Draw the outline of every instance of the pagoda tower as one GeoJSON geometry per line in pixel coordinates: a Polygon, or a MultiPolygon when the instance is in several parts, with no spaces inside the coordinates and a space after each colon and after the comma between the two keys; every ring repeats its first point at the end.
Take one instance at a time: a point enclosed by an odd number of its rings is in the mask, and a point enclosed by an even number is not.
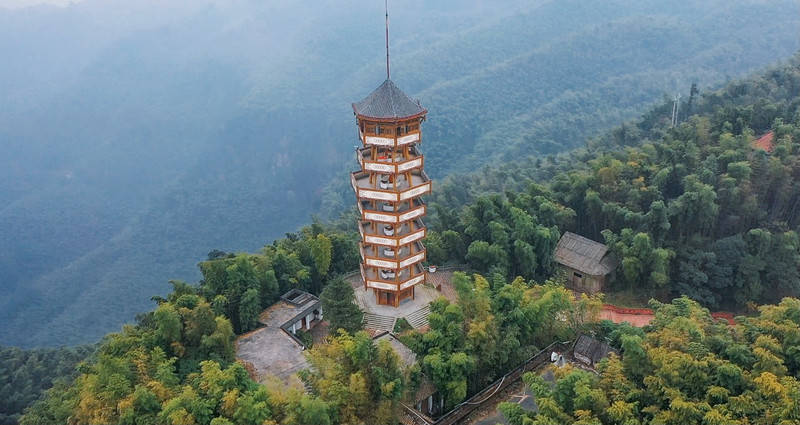
{"type": "Polygon", "coordinates": [[[419,147],[421,143],[421,125],[428,111],[400,90],[387,76],[387,80],[363,100],[352,105],[356,120],[361,146],[355,150],[361,169],[351,174],[351,184],[356,194],[359,219],[361,266],[360,270],[365,290],[372,289],[377,304],[397,307],[402,300],[414,297],[416,285],[426,283],[426,272],[421,264],[426,258],[426,251],[422,241],[426,235],[426,228],[421,218],[426,214],[426,205],[420,197],[431,192],[432,183],[423,169],[424,159],[419,147]]]}

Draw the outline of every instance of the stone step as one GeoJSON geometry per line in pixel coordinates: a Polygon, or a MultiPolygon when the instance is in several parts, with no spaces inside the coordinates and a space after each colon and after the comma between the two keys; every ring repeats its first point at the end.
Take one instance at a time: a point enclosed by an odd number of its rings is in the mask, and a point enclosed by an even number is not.
{"type": "Polygon", "coordinates": [[[416,311],[409,314],[405,318],[408,322],[413,328],[418,329],[428,325],[428,317],[430,313],[430,306],[426,304],[426,306],[416,311]]]}
{"type": "Polygon", "coordinates": [[[393,331],[395,324],[396,318],[388,316],[384,316],[370,313],[364,313],[363,318],[363,324],[365,328],[373,329],[378,330],[393,331]]]}
{"type": "Polygon", "coordinates": [[[310,364],[306,361],[304,361],[288,369],[281,371],[281,373],[277,374],[278,377],[284,380],[290,376],[302,370],[310,367],[310,364]]]}

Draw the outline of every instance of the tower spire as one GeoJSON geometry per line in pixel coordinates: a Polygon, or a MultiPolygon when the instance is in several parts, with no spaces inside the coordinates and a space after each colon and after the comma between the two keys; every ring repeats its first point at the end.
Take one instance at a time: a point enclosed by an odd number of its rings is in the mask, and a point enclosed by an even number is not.
{"type": "Polygon", "coordinates": [[[389,23],[388,18],[388,0],[385,0],[385,27],[386,49],[386,62],[387,80],[390,79],[389,45],[389,31],[388,27],[389,23]]]}

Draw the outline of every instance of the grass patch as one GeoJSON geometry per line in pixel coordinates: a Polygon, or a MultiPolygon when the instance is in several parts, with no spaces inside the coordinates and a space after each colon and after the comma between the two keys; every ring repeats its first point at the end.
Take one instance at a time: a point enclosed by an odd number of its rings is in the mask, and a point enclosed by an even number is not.
{"type": "Polygon", "coordinates": [[[618,307],[637,308],[648,308],[648,302],[651,297],[636,291],[628,289],[628,290],[617,291],[606,293],[604,295],[604,303],[611,304],[618,307]]]}

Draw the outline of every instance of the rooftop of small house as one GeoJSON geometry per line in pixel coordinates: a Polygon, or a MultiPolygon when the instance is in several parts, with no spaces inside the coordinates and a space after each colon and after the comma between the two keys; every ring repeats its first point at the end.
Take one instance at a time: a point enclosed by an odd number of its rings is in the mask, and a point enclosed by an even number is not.
{"type": "Polygon", "coordinates": [[[295,338],[289,335],[287,328],[302,317],[319,308],[320,300],[312,294],[297,289],[293,289],[282,296],[280,300],[262,312],[258,318],[263,327],[239,337],[236,342],[236,354],[238,358],[252,365],[258,377],[270,374],[284,380],[293,374],[309,366],[303,353],[305,347],[295,338]]]}
{"type": "Polygon", "coordinates": [[[303,316],[318,306],[320,302],[319,298],[307,292],[297,289],[292,289],[282,296],[280,300],[262,312],[259,316],[259,323],[271,327],[279,328],[287,324],[291,325],[291,322],[295,319],[303,316]]]}
{"type": "MultiPolygon", "coordinates": [[[[389,343],[393,350],[398,356],[403,367],[407,369],[413,366],[417,363],[417,356],[411,349],[400,341],[393,333],[383,331],[372,338],[377,344],[384,340],[389,343]]],[[[423,376],[419,386],[413,397],[415,402],[425,399],[437,391],[430,380],[423,376]]]]}
{"type": "Polygon", "coordinates": [[[563,265],[589,275],[598,276],[605,275],[613,271],[616,265],[616,259],[610,254],[606,245],[600,243],[570,232],[565,232],[559,241],[555,250],[554,257],[555,261],[563,265]]]}
{"type": "Polygon", "coordinates": [[[599,340],[587,335],[583,334],[576,339],[573,348],[573,356],[582,356],[588,358],[592,364],[596,364],[601,360],[606,357],[612,352],[616,352],[607,342],[599,340]]]}

